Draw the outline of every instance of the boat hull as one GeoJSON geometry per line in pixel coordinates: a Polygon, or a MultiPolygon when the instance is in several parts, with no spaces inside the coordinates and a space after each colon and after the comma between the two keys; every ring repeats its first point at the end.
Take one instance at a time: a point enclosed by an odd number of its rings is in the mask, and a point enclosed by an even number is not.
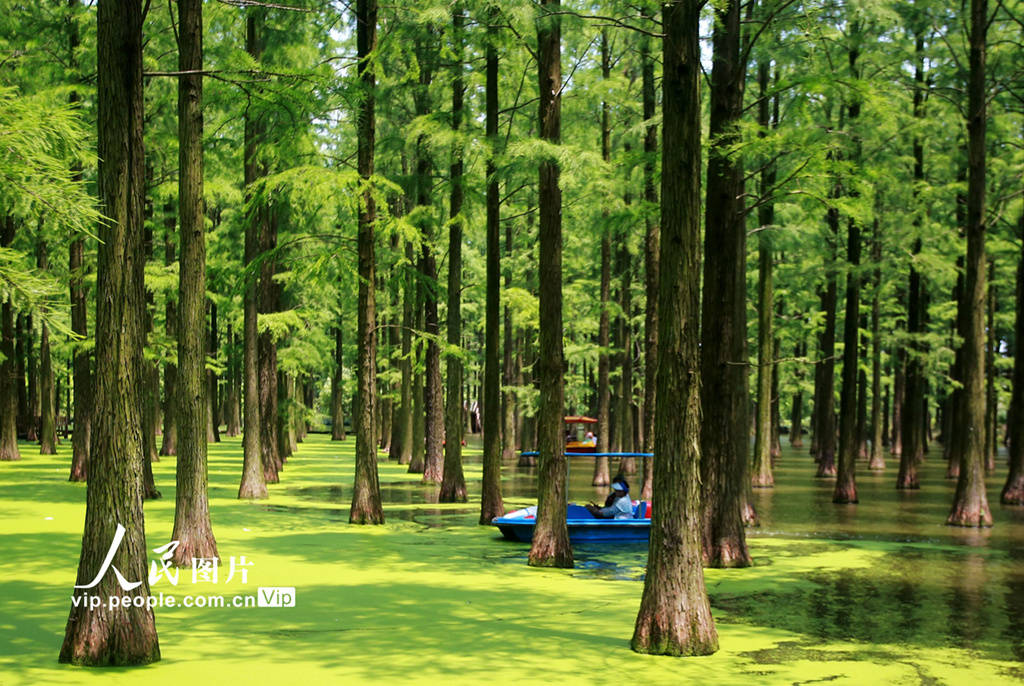
{"type": "MultiPolygon", "coordinates": [[[[600,519],[590,516],[586,509],[576,505],[569,505],[567,524],[571,543],[594,542],[645,542],[649,540],[650,518],[616,519],[600,519]],[[588,516],[573,516],[584,514],[588,516]]],[[[531,542],[536,523],[534,506],[526,509],[508,513],[491,521],[506,539],[524,542],[531,542]]]]}

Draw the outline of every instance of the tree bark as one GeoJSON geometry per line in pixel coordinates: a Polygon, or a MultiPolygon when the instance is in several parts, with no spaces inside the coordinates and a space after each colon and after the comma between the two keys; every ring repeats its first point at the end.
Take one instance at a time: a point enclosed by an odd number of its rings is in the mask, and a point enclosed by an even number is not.
{"type": "MultiPolygon", "coordinates": [[[[814,403],[814,436],[816,445],[818,465],[816,477],[830,477],[836,474],[835,457],[836,439],[834,403],[835,334],[836,323],[837,287],[835,268],[836,245],[838,241],[839,219],[838,209],[831,207],[827,212],[828,236],[830,253],[826,260],[827,283],[822,295],[822,306],[825,312],[824,328],[819,338],[820,358],[818,363],[820,372],[820,386],[816,388],[814,403]]],[[[832,195],[836,198],[840,191],[836,182],[832,195]]]]}
{"type": "MultiPolygon", "coordinates": [[[[354,428],[356,435],[356,461],[352,504],[350,510],[350,524],[384,524],[377,466],[374,415],[376,394],[375,225],[375,197],[368,187],[362,195],[359,209],[357,245],[359,274],[357,340],[357,386],[354,428]]],[[[377,43],[377,0],[357,0],[355,11],[357,38],[358,73],[361,87],[357,124],[357,157],[358,173],[367,185],[374,171],[375,116],[375,74],[371,58],[377,43]]]]}
{"type": "Polygon", "coordinates": [[[102,212],[111,221],[100,223],[97,282],[96,397],[84,532],[76,585],[85,588],[98,576],[109,549],[119,542],[111,562],[125,579],[140,585],[125,591],[109,569],[92,588],[74,590],[82,602],[72,605],[59,658],[61,662],[90,666],[144,665],[159,660],[160,652],[152,608],[126,603],[109,610],[110,595],[144,599],[149,593],[141,486],[144,461],[139,393],[141,387],[144,291],[142,246],[144,163],[142,127],[142,33],[143,13],[142,2],[99,0],[97,12],[97,75],[99,182],[102,212]],[[100,597],[100,606],[91,610],[84,596],[100,597]]]}
{"type": "Polygon", "coordinates": [[[985,246],[986,223],[985,212],[986,155],[985,145],[987,117],[986,110],[985,64],[987,17],[987,0],[971,0],[970,46],[967,123],[968,135],[967,253],[963,297],[959,305],[966,314],[960,333],[963,341],[964,379],[960,416],[954,427],[960,450],[960,471],[953,505],[946,524],[962,526],[992,526],[992,518],[987,500],[984,477],[984,388],[985,352],[984,348],[985,246]]]}
{"type": "MultiPolygon", "coordinates": [[[[567,504],[567,461],[564,455],[563,414],[564,409],[563,382],[564,366],[562,334],[562,243],[560,169],[556,159],[546,158],[539,163],[539,354],[536,366],[540,389],[538,428],[538,495],[537,518],[528,563],[532,566],[573,567],[573,557],[566,520],[567,504]]],[[[541,138],[554,146],[560,143],[561,66],[560,19],[555,13],[560,9],[560,1],[554,0],[543,5],[537,18],[539,107],[538,126],[541,138]]]]}
{"type": "Polygon", "coordinates": [[[663,7],[664,48],[661,221],[659,308],[659,355],[655,445],[674,446],[654,461],[654,499],[648,562],[642,598],[631,643],[634,652],[675,655],[704,655],[717,651],[718,641],[704,584],[701,541],[700,443],[696,439],[701,435],[697,316],[699,311],[700,235],[700,121],[699,90],[700,70],[698,32],[700,3],[690,0],[667,3],[663,7]]]}
{"type": "Polygon", "coordinates": [[[745,68],[740,61],[740,2],[731,0],[716,10],[710,96],[709,149],[705,214],[705,259],[701,325],[701,411],[704,424],[718,429],[701,433],[701,480],[707,492],[704,553],[710,567],[744,567],[751,563],[743,526],[743,507],[749,480],[749,410],[746,311],[746,234],[742,163],[730,150],[739,140],[738,126],[742,110],[745,68]]]}
{"type": "MultiPolygon", "coordinates": [[[[171,560],[178,566],[192,566],[196,559],[218,559],[217,547],[210,520],[207,487],[208,391],[215,387],[215,377],[206,371],[206,267],[205,222],[203,199],[203,90],[202,86],[203,44],[202,0],[178,0],[178,36],[179,58],[178,101],[180,254],[179,275],[179,328],[177,346],[178,366],[176,418],[179,430],[174,527],[171,539],[179,542],[171,560]]],[[[211,305],[211,332],[216,330],[216,305],[211,305]]]]}

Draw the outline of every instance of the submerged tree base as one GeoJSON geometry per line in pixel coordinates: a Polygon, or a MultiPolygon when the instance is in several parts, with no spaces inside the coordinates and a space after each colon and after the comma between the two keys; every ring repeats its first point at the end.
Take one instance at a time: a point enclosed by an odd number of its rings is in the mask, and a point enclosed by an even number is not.
{"type": "Polygon", "coordinates": [[[955,506],[948,518],[945,524],[952,526],[975,528],[991,527],[993,523],[992,516],[987,504],[976,505],[955,506]]]}

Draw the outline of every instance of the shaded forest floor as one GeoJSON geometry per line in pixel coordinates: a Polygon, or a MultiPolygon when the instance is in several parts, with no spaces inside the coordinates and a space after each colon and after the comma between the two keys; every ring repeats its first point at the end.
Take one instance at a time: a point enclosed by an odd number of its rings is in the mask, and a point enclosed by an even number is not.
{"type": "MultiPolygon", "coordinates": [[[[84,669],[56,664],[79,556],[86,485],[67,483],[70,444],[62,443],[57,456],[37,456],[34,446],[22,444],[24,460],[0,465],[0,684],[97,683],[183,684],[200,677],[208,683],[517,683],[525,680],[593,684],[614,680],[643,684],[850,683],[1017,683],[1024,677],[1024,555],[1022,514],[995,505],[1005,467],[989,481],[996,526],[991,533],[960,533],[940,526],[952,486],[941,479],[940,464],[927,464],[922,493],[902,496],[893,489],[894,465],[882,476],[859,475],[862,503],[855,511],[828,503],[831,482],[814,482],[810,458],[787,451],[777,473],[779,488],[755,496],[766,522],[750,539],[755,568],[706,571],[722,649],[708,658],[675,659],[635,655],[628,646],[642,588],[645,546],[594,546],[578,548],[576,570],[536,570],[525,566],[527,546],[504,541],[493,528],[476,526],[480,475],[479,452],[469,449],[467,470],[471,499],[467,505],[437,505],[433,487],[424,487],[400,465],[380,463],[387,524],[379,528],[347,525],[355,441],[333,444],[324,436],[310,436],[288,463],[266,502],[236,501],[242,451],[237,438],[210,447],[211,512],[222,561],[219,584],[193,583],[191,570],[181,570],[177,587],[160,578],[151,591],[173,595],[255,595],[259,587],[296,587],[295,608],[166,608],[156,610],[163,661],[144,668],[84,669]],[[247,583],[226,582],[231,556],[250,560],[247,583]]],[[[164,458],[153,467],[163,499],[146,503],[147,542],[151,550],[169,541],[174,509],[174,458],[164,458]]],[[[506,508],[532,501],[532,474],[507,465],[506,508]]],[[[573,498],[593,497],[584,468],[573,462],[573,498]]]]}

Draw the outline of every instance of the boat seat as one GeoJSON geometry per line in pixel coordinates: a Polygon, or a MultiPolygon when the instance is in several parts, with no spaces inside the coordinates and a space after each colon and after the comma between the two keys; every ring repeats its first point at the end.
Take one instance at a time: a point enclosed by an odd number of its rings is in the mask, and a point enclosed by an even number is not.
{"type": "Polygon", "coordinates": [[[640,501],[637,506],[635,515],[635,519],[644,519],[646,514],[647,504],[645,501],[640,501]]]}

